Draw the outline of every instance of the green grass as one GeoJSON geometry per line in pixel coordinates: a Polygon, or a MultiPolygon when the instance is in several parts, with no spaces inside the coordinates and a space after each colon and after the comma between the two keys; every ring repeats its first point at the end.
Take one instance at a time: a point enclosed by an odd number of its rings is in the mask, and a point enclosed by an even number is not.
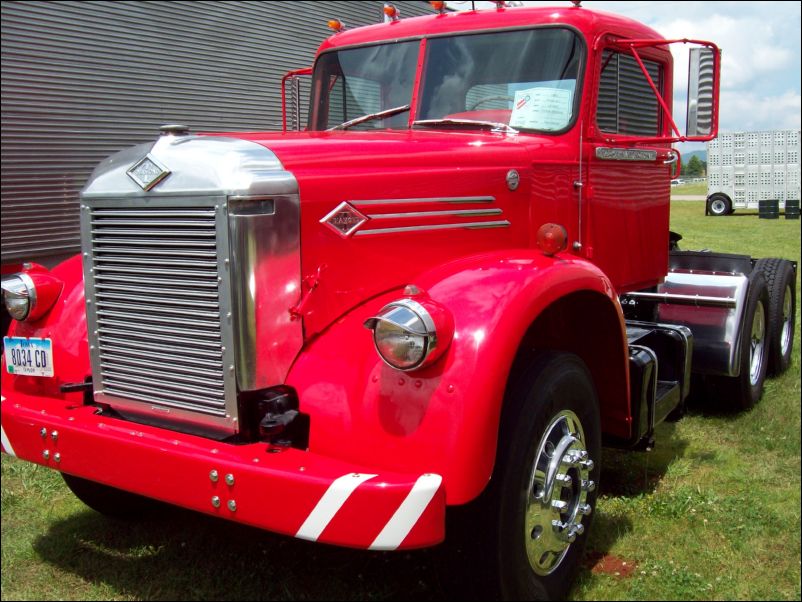
{"type": "MultiPolygon", "coordinates": [[[[784,376],[768,381],[763,399],[752,411],[739,414],[720,414],[698,403],[679,423],[662,424],[657,433],[657,448],[648,454],[605,451],[602,460],[601,494],[589,543],[590,556],[610,555],[634,571],[628,576],[594,572],[587,562],[571,595],[575,600],[726,599],[800,599],[800,379],[799,326],[797,322],[793,366],[784,376]]],[[[176,509],[166,509],[139,523],[112,521],[85,508],[69,493],[57,473],[6,456],[2,457],[2,599],[140,600],[173,599],[290,600],[294,599],[427,600],[447,599],[442,558],[460,554],[449,543],[431,550],[393,554],[372,553],[309,544],[176,509]]],[[[703,202],[675,202],[672,229],[683,234],[682,249],[706,248],[764,256],[800,257],[799,221],[759,220],[757,216],[705,217],[703,202]]],[[[467,581],[476,567],[464,566],[461,575],[467,581]]]]}

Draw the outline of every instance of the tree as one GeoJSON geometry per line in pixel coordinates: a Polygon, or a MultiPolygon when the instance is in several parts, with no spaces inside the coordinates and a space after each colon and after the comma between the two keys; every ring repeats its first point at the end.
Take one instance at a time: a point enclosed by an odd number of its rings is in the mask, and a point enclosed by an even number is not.
{"type": "Polygon", "coordinates": [[[694,155],[689,160],[685,168],[686,175],[696,177],[703,175],[703,166],[702,162],[698,157],[694,155]]]}

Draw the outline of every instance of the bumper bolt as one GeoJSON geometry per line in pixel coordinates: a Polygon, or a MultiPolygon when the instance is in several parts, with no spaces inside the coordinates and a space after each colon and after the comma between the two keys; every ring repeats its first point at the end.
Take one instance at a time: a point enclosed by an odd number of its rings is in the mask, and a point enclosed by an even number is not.
{"type": "Polygon", "coordinates": [[[60,463],[61,458],[61,454],[57,452],[57,453],[54,454],[54,460],[56,463],[60,463]]]}
{"type": "Polygon", "coordinates": [[[58,439],[59,434],[58,431],[55,430],[51,432],[51,437],[54,442],[56,442],[58,439]]]}
{"type": "Polygon", "coordinates": [[[218,474],[217,470],[212,470],[209,474],[210,481],[213,482],[217,482],[219,477],[218,474]]]}
{"type": "Polygon", "coordinates": [[[47,436],[47,431],[44,427],[40,429],[40,435],[42,438],[46,438],[47,436]]]}
{"type": "Polygon", "coordinates": [[[225,479],[226,484],[230,486],[234,486],[235,480],[233,474],[228,473],[230,474],[226,474],[225,479]]]}
{"type": "Polygon", "coordinates": [[[232,512],[235,512],[237,508],[237,505],[235,500],[229,500],[227,505],[229,510],[232,512]]]}
{"type": "Polygon", "coordinates": [[[50,456],[50,454],[49,450],[44,450],[42,454],[43,459],[45,460],[49,460],[50,456]]]}
{"type": "Polygon", "coordinates": [[[213,496],[211,499],[212,506],[215,508],[219,508],[221,504],[220,498],[217,496],[213,496]]]}

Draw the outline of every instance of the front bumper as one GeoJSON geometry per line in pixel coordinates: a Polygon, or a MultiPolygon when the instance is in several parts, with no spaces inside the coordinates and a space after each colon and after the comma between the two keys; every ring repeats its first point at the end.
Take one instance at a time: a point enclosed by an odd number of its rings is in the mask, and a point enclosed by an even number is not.
{"type": "Polygon", "coordinates": [[[433,474],[403,474],[375,471],[293,448],[272,454],[265,443],[233,445],[98,415],[96,407],[22,394],[2,387],[2,451],[37,464],[179,506],[294,537],[350,547],[379,550],[411,549],[433,545],[444,540],[445,494],[441,476],[433,474]]]}

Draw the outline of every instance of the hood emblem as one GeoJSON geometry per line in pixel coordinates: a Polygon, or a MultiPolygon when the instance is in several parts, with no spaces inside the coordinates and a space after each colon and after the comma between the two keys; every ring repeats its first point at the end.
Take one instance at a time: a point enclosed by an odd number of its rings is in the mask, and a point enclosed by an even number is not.
{"type": "Polygon", "coordinates": [[[325,224],[342,237],[347,238],[352,234],[363,224],[368,221],[368,218],[353,207],[347,202],[343,202],[321,220],[320,223],[325,224]]]}
{"type": "Polygon", "coordinates": [[[171,171],[149,154],[133,165],[127,172],[125,173],[144,190],[149,191],[160,182],[170,175],[171,171]]]}

